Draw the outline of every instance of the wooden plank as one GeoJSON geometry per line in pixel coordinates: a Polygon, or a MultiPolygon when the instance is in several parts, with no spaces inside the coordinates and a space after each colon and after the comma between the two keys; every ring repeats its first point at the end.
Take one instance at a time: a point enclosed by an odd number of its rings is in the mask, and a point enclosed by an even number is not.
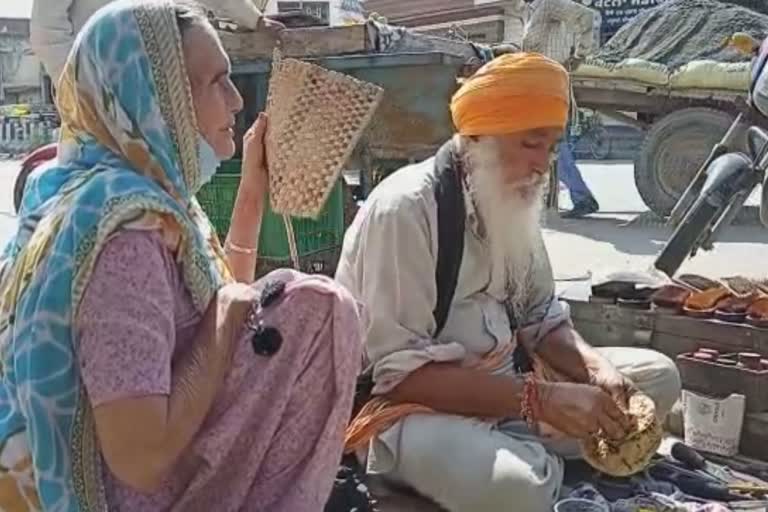
{"type": "MultiPolygon", "coordinates": [[[[614,305],[572,300],[569,303],[574,322],[602,325],[594,331],[599,335],[601,330],[605,330],[605,335],[615,342],[615,333],[610,329],[631,328],[640,332],[639,338],[644,338],[648,331],[652,332],[651,346],[667,354],[674,355],[688,351],[699,346],[728,351],[755,351],[768,355],[768,329],[760,329],[744,324],[735,324],[713,320],[697,319],[680,315],[659,314],[651,311],[635,310],[614,305]]],[[[605,342],[598,339],[594,342],[605,346],[605,342]]]]}
{"type": "Polygon", "coordinates": [[[615,79],[595,77],[572,77],[573,88],[582,87],[593,89],[632,92],[645,94],[650,90],[659,88],[666,89],[665,87],[651,84],[647,84],[635,81],[620,79],[615,79]]]}
{"type": "Polygon", "coordinates": [[[271,58],[274,49],[277,45],[278,38],[269,33],[263,31],[236,33],[219,31],[219,35],[225,50],[233,62],[246,60],[265,59],[271,58]]]}
{"type": "Polygon", "coordinates": [[[655,320],[657,315],[650,311],[637,310],[629,308],[620,307],[614,304],[606,304],[578,301],[569,301],[572,317],[594,322],[598,322],[607,324],[624,325],[635,328],[639,330],[653,330],[655,320]]]}
{"type": "Polygon", "coordinates": [[[723,89],[670,89],[669,96],[702,99],[708,99],[716,101],[725,101],[727,102],[736,100],[738,98],[747,96],[747,91],[738,91],[723,89]]]}
{"type": "Polygon", "coordinates": [[[232,60],[236,62],[271,58],[275,47],[279,44],[285,57],[316,57],[365,53],[370,50],[368,35],[368,25],[363,24],[349,26],[331,27],[318,27],[287,29],[282,31],[279,37],[264,31],[234,33],[230,32],[219,32],[224,47],[232,60]]]}
{"type": "Polygon", "coordinates": [[[595,109],[608,108],[618,110],[625,110],[630,109],[637,112],[660,112],[664,110],[664,102],[661,98],[652,96],[646,92],[632,91],[617,89],[600,89],[578,86],[574,86],[574,93],[577,104],[582,107],[595,109]]]}
{"type": "Polygon", "coordinates": [[[755,351],[768,354],[768,329],[759,329],[749,325],[728,323],[715,320],[703,320],[683,316],[659,315],[655,323],[655,329],[657,333],[663,333],[675,337],[691,338],[696,339],[703,343],[730,347],[734,351],[755,351]]]}
{"type": "Polygon", "coordinates": [[[598,347],[613,347],[617,346],[634,347],[651,347],[652,331],[638,330],[631,326],[623,325],[607,324],[599,322],[592,322],[576,318],[574,318],[573,322],[576,329],[585,340],[592,345],[598,347]]]}

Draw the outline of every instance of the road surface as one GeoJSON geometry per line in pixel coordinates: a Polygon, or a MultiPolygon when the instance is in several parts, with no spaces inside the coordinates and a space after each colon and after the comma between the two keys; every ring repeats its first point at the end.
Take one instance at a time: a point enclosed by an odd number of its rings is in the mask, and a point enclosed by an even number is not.
{"type": "MultiPolygon", "coordinates": [[[[601,212],[587,219],[573,220],[558,220],[545,227],[545,238],[553,264],[556,278],[564,282],[589,272],[598,277],[614,271],[629,270],[642,270],[649,268],[670,233],[665,228],[625,225],[640,214],[647,211],[634,186],[632,165],[626,163],[606,164],[581,163],[584,177],[601,205],[601,212]]],[[[737,274],[758,277],[768,277],[768,230],[758,226],[733,226],[725,235],[725,240],[717,244],[715,251],[702,254],[687,262],[681,270],[700,273],[713,277],[721,277],[737,274]]],[[[13,232],[15,222],[13,214],[12,193],[18,162],[0,160],[0,243],[4,243],[13,232]]],[[[565,207],[570,207],[567,193],[563,192],[561,204],[565,207]]]]}
{"type": "MultiPolygon", "coordinates": [[[[628,223],[647,210],[635,188],[632,164],[582,164],[581,168],[585,179],[601,206],[600,213],[582,220],[557,220],[545,226],[545,239],[553,266],[559,289],[569,289],[568,295],[583,295],[586,282],[575,285],[564,281],[591,272],[596,279],[616,271],[642,271],[649,268],[671,234],[668,229],[661,227],[645,227],[628,223]]],[[[712,252],[701,253],[684,264],[680,271],[699,273],[715,278],[735,275],[768,278],[768,229],[753,225],[749,226],[731,226],[712,252]]],[[[566,192],[561,197],[561,207],[571,207],[566,192]]],[[[755,194],[750,203],[756,203],[755,194]]]]}
{"type": "Polygon", "coordinates": [[[19,168],[19,163],[14,161],[0,160],[0,247],[5,245],[6,240],[13,234],[16,224],[13,203],[13,189],[15,178],[19,168]]]}

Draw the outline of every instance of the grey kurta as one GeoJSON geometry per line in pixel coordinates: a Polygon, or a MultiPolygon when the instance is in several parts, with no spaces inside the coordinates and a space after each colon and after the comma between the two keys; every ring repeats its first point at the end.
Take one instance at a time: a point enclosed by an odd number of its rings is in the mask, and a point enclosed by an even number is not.
{"type": "MultiPolygon", "coordinates": [[[[477,357],[514,342],[513,330],[504,305],[507,286],[502,274],[492,268],[489,248],[477,229],[477,217],[471,201],[466,201],[467,215],[464,252],[456,292],[446,325],[437,340],[430,336],[436,326],[432,315],[436,303],[437,209],[433,189],[436,178],[434,159],[402,169],[383,181],[372,193],[346,234],[336,278],[368,307],[370,322],[365,339],[365,351],[374,368],[375,393],[387,393],[409,373],[432,361],[457,361],[477,357]]],[[[549,511],[562,482],[562,461],[556,453],[575,454],[573,442],[550,444],[532,435],[521,421],[513,420],[494,424],[446,414],[415,415],[407,417],[372,441],[368,456],[368,471],[408,485],[452,511],[495,512],[500,510],[549,511]]],[[[673,361],[653,351],[634,349],[605,349],[602,354],[656,401],[658,411],[664,416],[679,395],[679,379],[673,361]]],[[[531,347],[556,328],[570,321],[567,306],[555,298],[553,277],[548,257],[542,246],[543,258],[535,263],[532,288],[516,339],[531,347]]],[[[501,372],[513,372],[511,361],[501,372]]]]}

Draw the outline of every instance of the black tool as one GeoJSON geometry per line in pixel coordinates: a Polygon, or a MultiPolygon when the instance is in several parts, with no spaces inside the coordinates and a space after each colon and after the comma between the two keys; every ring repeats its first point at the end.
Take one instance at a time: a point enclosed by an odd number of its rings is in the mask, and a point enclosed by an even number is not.
{"type": "Polygon", "coordinates": [[[699,470],[707,470],[707,462],[696,450],[680,442],[676,442],[671,449],[671,454],[673,458],[687,465],[690,469],[699,470]]]}
{"type": "Polygon", "coordinates": [[[721,465],[727,466],[736,471],[768,482],[768,465],[764,463],[754,462],[747,462],[731,458],[722,457],[717,455],[712,454],[708,457],[714,462],[721,465]]]}
{"type": "Polygon", "coordinates": [[[708,462],[699,452],[683,443],[677,442],[671,447],[671,454],[673,458],[682,463],[690,469],[701,472],[717,481],[726,484],[730,482],[723,479],[722,475],[718,474],[717,468],[708,462]]]}
{"type": "Polygon", "coordinates": [[[675,484],[683,493],[705,499],[726,502],[744,500],[743,496],[736,495],[731,492],[728,486],[713,480],[707,477],[677,466],[670,462],[662,461],[649,468],[649,473],[653,478],[675,484]]]}

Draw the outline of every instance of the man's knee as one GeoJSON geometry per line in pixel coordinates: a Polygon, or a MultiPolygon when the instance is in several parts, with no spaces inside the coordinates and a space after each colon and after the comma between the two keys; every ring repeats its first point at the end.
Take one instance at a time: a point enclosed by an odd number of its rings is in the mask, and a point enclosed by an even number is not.
{"type": "Polygon", "coordinates": [[[642,360],[635,375],[630,376],[639,389],[651,397],[654,401],[658,416],[664,419],[680,396],[681,390],[681,383],[679,371],[674,361],[662,353],[651,350],[643,350],[642,357],[637,360],[642,360]]]}
{"type": "Polygon", "coordinates": [[[672,408],[680,396],[681,390],[681,380],[678,368],[672,359],[658,352],[659,359],[657,363],[659,370],[658,382],[657,387],[658,390],[653,397],[656,405],[658,415],[663,418],[672,408]]]}
{"type": "Polygon", "coordinates": [[[394,477],[452,512],[504,510],[512,506],[520,512],[549,511],[559,492],[563,474],[562,461],[538,443],[518,440],[493,429],[490,425],[459,417],[418,415],[405,420],[399,445],[399,460],[394,477]]]}

